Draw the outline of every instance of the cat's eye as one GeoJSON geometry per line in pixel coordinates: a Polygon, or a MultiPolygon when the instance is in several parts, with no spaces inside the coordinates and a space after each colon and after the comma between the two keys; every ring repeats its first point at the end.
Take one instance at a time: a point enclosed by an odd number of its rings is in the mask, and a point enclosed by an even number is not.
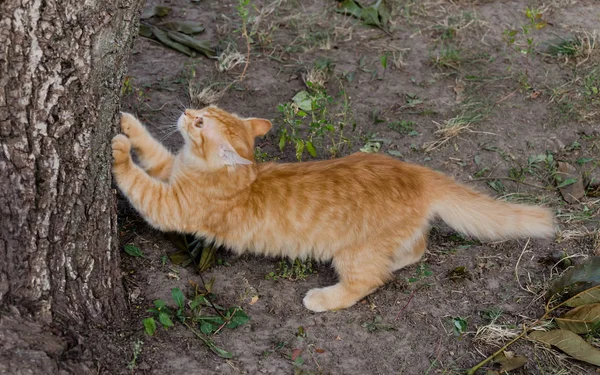
{"type": "Polygon", "coordinates": [[[194,126],[199,127],[197,128],[202,128],[203,126],[203,118],[201,117],[196,117],[194,121],[194,126]]]}

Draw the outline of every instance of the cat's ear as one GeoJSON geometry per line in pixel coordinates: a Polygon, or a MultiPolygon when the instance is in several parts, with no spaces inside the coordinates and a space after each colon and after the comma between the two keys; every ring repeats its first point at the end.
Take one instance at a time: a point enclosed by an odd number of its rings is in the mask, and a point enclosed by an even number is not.
{"type": "Polygon", "coordinates": [[[245,120],[250,123],[250,124],[253,131],[255,137],[258,136],[262,136],[266,134],[271,128],[272,124],[269,120],[265,119],[257,118],[249,118],[245,120]]]}
{"type": "Polygon", "coordinates": [[[219,149],[219,155],[225,165],[231,166],[242,165],[247,165],[252,164],[252,161],[246,159],[240,156],[235,150],[227,141],[223,140],[220,144],[219,149]]]}

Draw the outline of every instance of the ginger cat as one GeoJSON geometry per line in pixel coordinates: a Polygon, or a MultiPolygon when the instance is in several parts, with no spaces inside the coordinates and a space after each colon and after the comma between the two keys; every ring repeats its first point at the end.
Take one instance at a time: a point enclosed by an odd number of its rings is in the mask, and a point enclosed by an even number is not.
{"type": "Polygon", "coordinates": [[[187,109],[176,123],[186,143],[178,155],[173,155],[154,139],[139,121],[130,114],[122,113],[121,128],[123,133],[112,138],[113,172],[118,186],[131,203],[151,225],[161,230],[191,233],[215,241],[239,254],[245,252],[294,258],[310,257],[324,261],[331,260],[340,280],[333,286],[309,290],[303,301],[306,308],[316,312],[348,308],[386,282],[394,271],[418,261],[425,250],[429,222],[437,215],[458,232],[482,239],[493,240],[520,237],[548,237],[554,234],[553,214],[545,208],[512,204],[496,200],[455,182],[442,174],[423,167],[402,162],[384,155],[359,153],[335,160],[284,164],[270,163],[255,164],[253,154],[255,137],[265,135],[271,128],[271,121],[254,118],[241,118],[214,106],[198,110],[187,109]],[[140,167],[133,162],[130,153],[132,146],[139,157],[140,167]]]}

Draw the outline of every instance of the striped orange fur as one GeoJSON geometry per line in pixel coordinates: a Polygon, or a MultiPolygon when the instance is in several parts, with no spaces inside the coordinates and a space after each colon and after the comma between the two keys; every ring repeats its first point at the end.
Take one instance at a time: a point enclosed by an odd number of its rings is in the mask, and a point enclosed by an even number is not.
{"type": "Polygon", "coordinates": [[[186,110],[177,122],[186,144],[177,155],[173,155],[154,139],[139,121],[129,114],[123,113],[121,121],[122,133],[112,140],[114,162],[113,171],[118,186],[131,203],[150,224],[161,230],[191,233],[217,242],[238,253],[249,252],[266,255],[331,260],[339,276],[339,282],[332,286],[310,290],[304,298],[304,305],[315,312],[349,307],[387,281],[393,271],[418,261],[425,250],[429,222],[437,215],[457,231],[482,239],[499,239],[521,237],[548,237],[554,234],[553,214],[545,208],[511,204],[493,199],[456,182],[440,173],[382,155],[359,153],[335,160],[282,164],[253,162],[254,139],[267,133],[272,126],[268,120],[252,118],[244,119],[211,105],[201,110],[186,110]],[[130,151],[132,147],[139,156],[139,166],[132,161],[130,151]]]}

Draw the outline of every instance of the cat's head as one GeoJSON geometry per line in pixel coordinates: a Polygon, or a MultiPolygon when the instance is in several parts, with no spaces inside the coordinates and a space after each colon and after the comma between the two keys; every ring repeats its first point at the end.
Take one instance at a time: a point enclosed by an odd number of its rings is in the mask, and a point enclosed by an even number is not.
{"type": "Polygon", "coordinates": [[[210,106],[199,110],[187,109],[178,120],[178,127],[187,143],[189,152],[195,157],[200,159],[206,169],[214,170],[229,166],[245,165],[254,163],[254,139],[267,133],[272,126],[270,120],[255,118],[241,118],[225,111],[215,106],[210,106]]]}

